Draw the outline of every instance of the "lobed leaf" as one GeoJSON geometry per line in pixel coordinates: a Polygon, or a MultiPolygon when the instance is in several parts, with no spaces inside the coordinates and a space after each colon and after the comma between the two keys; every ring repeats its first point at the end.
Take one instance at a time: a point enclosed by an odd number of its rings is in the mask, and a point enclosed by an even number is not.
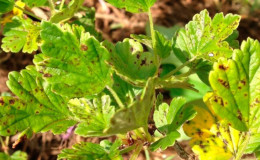
{"type": "Polygon", "coordinates": [[[153,5],[156,1],[157,0],[105,0],[109,3],[113,5],[118,8],[122,8],[127,9],[125,10],[133,13],[148,12],[149,10],[153,5]]]}
{"type": "Polygon", "coordinates": [[[66,25],[62,28],[57,25],[46,22],[42,22],[42,28],[41,37],[44,41],[42,47],[42,54],[35,56],[34,62],[36,65],[39,72],[43,74],[44,79],[49,83],[52,84],[52,91],[59,94],[70,97],[71,98],[89,96],[100,93],[105,87],[111,83],[111,69],[107,65],[105,61],[109,58],[108,52],[95,38],[88,33],[85,33],[83,27],[71,26],[66,25]]]}
{"type": "Polygon", "coordinates": [[[39,38],[41,28],[39,23],[37,22],[33,22],[31,19],[27,18],[26,19],[22,17],[18,16],[12,19],[12,22],[6,24],[4,28],[3,35],[5,36],[2,40],[2,49],[6,52],[12,52],[16,53],[21,51],[25,53],[31,53],[37,50],[38,50],[39,38]]]}
{"type": "Polygon", "coordinates": [[[110,97],[106,95],[102,96],[102,97],[93,99],[93,104],[91,101],[84,98],[70,100],[68,105],[70,110],[78,120],[76,121],[80,122],[77,127],[75,131],[75,133],[85,137],[98,136],[102,136],[106,135],[103,132],[105,128],[109,127],[111,117],[113,116],[115,112],[115,108],[114,106],[110,106],[110,97]]]}
{"type": "Polygon", "coordinates": [[[157,54],[162,58],[167,58],[170,54],[172,49],[171,48],[171,41],[167,40],[160,32],[156,31],[155,32],[155,43],[154,52],[157,54]]]}
{"type": "Polygon", "coordinates": [[[148,52],[144,52],[144,50],[141,44],[131,39],[126,39],[122,42],[118,42],[115,46],[111,43],[107,41],[106,41],[102,44],[109,50],[110,56],[109,64],[110,64],[120,77],[125,77],[134,81],[144,81],[144,82],[150,77],[154,76],[155,73],[157,69],[156,65],[154,63],[154,56],[152,53],[148,52]]]}
{"type": "Polygon", "coordinates": [[[230,122],[232,127],[241,131],[245,131],[249,129],[259,128],[259,121],[257,117],[259,116],[259,108],[260,106],[259,102],[260,96],[260,85],[259,81],[260,73],[260,62],[259,58],[260,54],[260,43],[256,40],[248,39],[246,42],[244,41],[241,46],[241,50],[235,50],[233,56],[233,60],[220,59],[217,63],[214,64],[214,70],[210,72],[209,80],[214,92],[210,100],[211,103],[216,114],[230,122]]]}
{"type": "Polygon", "coordinates": [[[226,40],[233,32],[238,26],[240,20],[240,16],[231,14],[227,14],[224,18],[223,13],[219,13],[215,15],[213,19],[211,19],[207,10],[204,10],[197,14],[193,18],[193,20],[188,23],[185,27],[185,29],[180,29],[177,37],[174,41],[173,48],[174,52],[181,61],[185,62],[187,58],[189,59],[195,56],[199,56],[210,61],[216,61],[220,57],[225,57],[229,58],[232,54],[233,51],[229,44],[226,40]]]}
{"type": "Polygon", "coordinates": [[[71,115],[67,106],[68,99],[62,97],[51,92],[50,85],[43,81],[40,74],[36,70],[34,66],[30,66],[26,69],[21,71],[20,73],[16,72],[11,72],[9,75],[9,79],[7,82],[8,87],[13,93],[19,97],[19,99],[14,97],[1,97],[0,100],[0,135],[6,136],[13,135],[19,132],[23,131],[29,135],[28,129],[35,133],[49,131],[50,129],[54,133],[61,133],[67,130],[68,128],[76,123],[75,121],[71,119],[71,115]]]}
{"type": "Polygon", "coordinates": [[[101,141],[100,145],[98,144],[87,142],[83,142],[80,144],[78,144],[74,145],[72,149],[65,149],[58,155],[58,159],[77,160],[98,160],[96,159],[103,160],[122,160],[122,158],[120,154],[119,156],[119,151],[118,149],[121,144],[122,143],[118,140],[116,140],[113,144],[107,140],[103,140],[105,141],[101,141]]]}

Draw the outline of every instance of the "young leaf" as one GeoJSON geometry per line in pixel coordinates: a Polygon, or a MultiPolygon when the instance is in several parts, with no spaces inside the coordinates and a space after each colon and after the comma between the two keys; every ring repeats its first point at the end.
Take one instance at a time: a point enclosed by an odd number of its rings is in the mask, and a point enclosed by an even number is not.
{"type": "Polygon", "coordinates": [[[185,29],[180,29],[177,37],[174,41],[173,48],[174,52],[181,61],[185,62],[187,57],[189,59],[195,56],[199,56],[210,61],[216,61],[220,57],[230,57],[232,54],[232,50],[229,45],[225,40],[225,39],[229,37],[238,26],[240,20],[240,16],[231,14],[229,14],[224,17],[222,12],[215,15],[213,19],[211,19],[207,10],[204,10],[199,13],[201,14],[196,14],[193,18],[193,20],[188,23],[185,27],[185,29]]]}
{"type": "Polygon", "coordinates": [[[181,136],[179,132],[178,131],[174,131],[172,132],[171,132],[164,137],[153,143],[150,147],[151,150],[154,151],[160,148],[163,150],[167,149],[169,147],[174,145],[177,138],[179,138],[181,136]]]}
{"type": "Polygon", "coordinates": [[[148,12],[150,8],[151,8],[156,1],[157,0],[105,0],[109,3],[113,5],[118,8],[125,8],[127,12],[128,11],[133,13],[148,12]]]}
{"type": "Polygon", "coordinates": [[[4,28],[3,35],[5,36],[2,40],[2,49],[6,52],[12,52],[16,53],[22,50],[22,52],[27,53],[31,53],[34,51],[38,50],[38,45],[39,41],[38,38],[40,34],[41,26],[40,28],[40,23],[36,22],[34,22],[30,19],[17,16],[12,19],[12,22],[6,24],[4,28]]]}
{"type": "Polygon", "coordinates": [[[9,79],[7,82],[8,87],[13,93],[19,97],[19,99],[14,97],[0,97],[0,118],[1,122],[0,129],[0,135],[6,136],[15,134],[20,131],[31,130],[35,133],[49,131],[50,129],[54,133],[61,133],[67,130],[68,128],[76,123],[75,121],[71,120],[71,116],[67,106],[68,99],[62,97],[51,92],[50,87],[46,82],[44,82],[40,75],[33,66],[30,66],[26,69],[21,71],[20,73],[16,72],[11,72],[9,75],[9,79]]]}
{"type": "Polygon", "coordinates": [[[231,126],[238,130],[242,131],[246,131],[250,128],[259,128],[259,122],[258,118],[260,113],[259,111],[260,103],[259,105],[260,93],[260,83],[259,79],[260,75],[260,43],[256,40],[248,39],[246,42],[244,41],[241,46],[241,50],[235,50],[233,56],[233,60],[220,59],[217,63],[214,64],[214,70],[210,72],[209,80],[212,87],[214,91],[213,95],[210,99],[210,101],[216,114],[231,123],[231,126]]]}
{"type": "Polygon", "coordinates": [[[155,42],[156,40],[154,51],[156,53],[162,58],[166,58],[170,55],[171,51],[171,41],[167,40],[160,32],[156,31],[155,32],[155,42]]]}
{"type": "Polygon", "coordinates": [[[174,145],[176,139],[180,137],[180,135],[177,131],[178,128],[186,121],[190,119],[194,116],[196,112],[194,111],[192,107],[183,105],[187,102],[186,101],[183,97],[178,97],[173,99],[170,105],[163,103],[154,111],[154,118],[155,124],[158,130],[161,134],[166,136],[164,136],[160,137],[160,139],[153,143],[150,148],[153,150],[157,150],[160,146],[163,150],[170,146],[174,145]]]}
{"type": "Polygon", "coordinates": [[[99,93],[105,88],[105,86],[111,84],[111,69],[107,65],[105,61],[109,58],[108,52],[95,38],[88,33],[84,33],[84,28],[75,26],[70,27],[66,25],[62,28],[57,25],[46,22],[42,22],[42,28],[41,37],[44,41],[42,47],[42,54],[37,55],[34,60],[34,62],[37,66],[37,70],[42,73],[44,78],[48,83],[52,84],[52,90],[57,93],[62,95],[72,97],[70,98],[89,96],[99,93]]]}
{"type": "Polygon", "coordinates": [[[17,152],[14,152],[11,156],[1,152],[0,155],[0,159],[3,160],[27,160],[28,158],[27,154],[25,152],[19,151],[15,151],[17,152]]]}
{"type": "Polygon", "coordinates": [[[55,23],[57,23],[68,20],[69,19],[74,16],[74,15],[76,12],[82,5],[84,1],[85,0],[72,0],[66,8],[61,11],[56,12],[50,19],[50,22],[55,23]]]}
{"type": "Polygon", "coordinates": [[[6,13],[12,10],[14,6],[15,2],[14,0],[0,0],[0,13],[6,13]]]}
{"type": "Polygon", "coordinates": [[[62,150],[62,153],[58,155],[58,160],[64,159],[71,160],[98,160],[96,159],[103,160],[122,160],[121,154],[120,156],[119,154],[119,150],[118,148],[120,147],[121,143],[119,140],[116,140],[113,144],[110,142],[106,140],[102,141],[101,141],[100,145],[98,144],[87,142],[82,142],[84,143],[74,145],[72,149],[66,149],[62,150]]]}
{"type": "Polygon", "coordinates": [[[22,0],[25,2],[23,3],[27,3],[25,4],[32,8],[33,7],[37,7],[42,6],[46,4],[47,0],[22,0]]]}
{"type": "Polygon", "coordinates": [[[141,44],[131,39],[126,39],[122,42],[118,42],[115,46],[111,43],[107,41],[106,41],[102,44],[109,50],[111,59],[110,57],[109,63],[120,76],[121,77],[125,77],[130,79],[134,81],[145,81],[150,77],[154,76],[155,73],[157,69],[156,65],[154,63],[154,56],[152,53],[142,51],[144,50],[141,44]]]}
{"type": "Polygon", "coordinates": [[[136,101],[128,107],[117,111],[112,118],[110,122],[110,127],[104,131],[107,134],[114,134],[125,133],[132,130],[136,129],[140,127],[147,127],[149,114],[152,107],[154,103],[155,89],[154,79],[150,78],[147,83],[139,100],[136,101]]]}
{"type": "Polygon", "coordinates": [[[78,99],[73,99],[69,101],[69,108],[70,110],[78,120],[80,123],[77,127],[75,131],[75,133],[79,134],[79,135],[87,137],[96,136],[104,136],[103,132],[105,128],[109,127],[110,120],[112,116],[113,116],[115,112],[115,108],[114,106],[110,106],[110,97],[106,95],[105,95],[100,98],[95,98],[92,103],[91,101],[84,98],[78,99]]]}

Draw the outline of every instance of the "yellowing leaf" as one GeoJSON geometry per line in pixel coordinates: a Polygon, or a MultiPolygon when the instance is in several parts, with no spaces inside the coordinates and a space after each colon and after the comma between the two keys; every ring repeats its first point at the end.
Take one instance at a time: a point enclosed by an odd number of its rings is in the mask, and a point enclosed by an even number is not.
{"type": "MultiPolygon", "coordinates": [[[[23,12],[21,9],[14,7],[13,10],[13,14],[18,16],[22,16],[23,12]]],[[[19,8],[24,8],[25,7],[25,3],[24,3],[19,0],[15,3],[15,5],[21,7],[19,8]]]]}

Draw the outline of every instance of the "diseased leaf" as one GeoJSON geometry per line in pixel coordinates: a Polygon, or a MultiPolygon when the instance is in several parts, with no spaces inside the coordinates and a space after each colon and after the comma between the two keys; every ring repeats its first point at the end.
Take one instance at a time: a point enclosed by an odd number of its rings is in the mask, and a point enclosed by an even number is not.
{"type": "Polygon", "coordinates": [[[240,16],[231,14],[227,14],[224,18],[223,13],[219,13],[215,15],[213,19],[211,19],[207,10],[204,10],[197,14],[193,18],[193,20],[188,23],[185,27],[185,29],[180,29],[177,37],[174,41],[173,48],[174,52],[179,59],[183,62],[195,56],[199,56],[210,61],[216,61],[220,57],[225,57],[229,58],[232,54],[232,49],[229,44],[224,40],[229,37],[238,26],[240,20],[240,16]]]}
{"type": "Polygon", "coordinates": [[[123,8],[130,12],[135,13],[146,12],[150,11],[149,10],[153,5],[156,1],[157,0],[105,0],[109,3],[113,5],[118,8],[123,8]]]}
{"type": "Polygon", "coordinates": [[[78,120],[76,121],[80,122],[77,127],[75,131],[75,133],[85,137],[98,136],[104,136],[103,132],[105,128],[109,127],[110,120],[112,116],[113,116],[115,112],[115,108],[114,106],[110,106],[110,97],[106,95],[103,96],[99,98],[94,98],[93,102],[84,98],[78,99],[73,99],[69,101],[69,108],[70,110],[78,120]]]}
{"type": "Polygon", "coordinates": [[[157,69],[156,65],[154,63],[154,56],[152,53],[148,52],[144,52],[144,50],[141,44],[131,39],[126,39],[122,42],[118,42],[115,46],[111,43],[107,41],[106,41],[102,44],[109,50],[110,56],[109,64],[110,64],[120,77],[126,77],[132,80],[137,81],[144,81],[144,82],[150,77],[154,76],[155,73],[157,69]]]}
{"type": "Polygon", "coordinates": [[[68,6],[60,11],[56,12],[50,19],[50,22],[55,23],[57,23],[68,20],[69,19],[74,16],[74,15],[77,11],[82,5],[84,1],[85,0],[72,0],[68,5],[68,6]]]}
{"type": "Polygon", "coordinates": [[[110,142],[106,140],[103,141],[101,141],[100,145],[98,144],[87,142],[83,142],[80,144],[78,144],[74,145],[72,149],[65,149],[61,151],[63,152],[59,154],[58,157],[59,160],[63,159],[72,160],[117,160],[122,160],[121,154],[120,156],[118,148],[121,144],[122,143],[118,140],[116,140],[113,144],[110,142]]]}
{"type": "MultiPolygon", "coordinates": [[[[239,131],[232,128],[225,122],[219,119],[212,111],[210,106],[207,107],[203,102],[194,105],[194,109],[198,112],[197,113],[196,117],[190,121],[187,122],[183,127],[185,132],[188,136],[192,138],[190,143],[194,152],[199,155],[199,159],[204,160],[210,159],[213,160],[229,160],[232,156],[232,155],[237,153],[239,148],[238,149],[239,144],[239,138],[241,138],[240,140],[243,141],[243,139],[239,131]]],[[[205,101],[207,102],[207,98],[205,101]]]]}
{"type": "Polygon", "coordinates": [[[237,39],[239,35],[239,32],[236,30],[234,30],[232,34],[227,38],[224,40],[227,41],[229,44],[229,46],[235,49],[239,49],[239,41],[237,39]]]}
{"type": "Polygon", "coordinates": [[[6,13],[12,10],[14,6],[15,2],[14,0],[0,0],[0,13],[6,13]]]}
{"type": "Polygon", "coordinates": [[[43,74],[44,79],[49,83],[52,84],[52,91],[59,94],[73,98],[78,97],[90,96],[96,94],[100,93],[105,87],[111,83],[111,69],[107,65],[105,61],[109,58],[108,52],[95,38],[88,33],[85,33],[83,27],[70,26],[66,25],[62,28],[57,25],[46,22],[42,22],[42,28],[41,37],[44,41],[42,47],[42,54],[37,55],[34,60],[38,71],[43,74]]]}
{"type": "Polygon", "coordinates": [[[23,3],[27,3],[25,4],[32,8],[33,7],[38,7],[42,6],[46,4],[47,0],[22,0],[25,2],[23,3]]]}
{"type": "Polygon", "coordinates": [[[121,109],[116,112],[112,118],[110,122],[110,127],[104,131],[107,134],[114,134],[125,133],[132,130],[142,127],[147,127],[148,123],[148,116],[150,115],[150,111],[154,103],[155,89],[154,79],[150,78],[147,83],[140,98],[132,104],[126,108],[121,109]]]}
{"type": "Polygon", "coordinates": [[[260,93],[260,83],[259,79],[260,75],[260,43],[256,40],[248,39],[247,41],[242,43],[241,50],[235,50],[233,56],[233,60],[220,59],[217,63],[214,64],[214,70],[210,72],[209,80],[214,92],[210,100],[211,103],[216,114],[231,123],[231,126],[241,131],[245,131],[249,129],[255,129],[259,128],[259,122],[258,118],[260,114],[259,110],[260,104],[259,105],[260,93]]]}
{"type": "Polygon", "coordinates": [[[156,31],[155,32],[155,43],[154,52],[157,54],[162,58],[167,58],[170,54],[172,49],[171,48],[171,41],[167,40],[160,32],[156,31]]]}
{"type": "Polygon", "coordinates": [[[11,52],[16,53],[20,51],[24,52],[25,53],[31,53],[34,51],[38,50],[38,46],[39,42],[38,38],[39,38],[41,27],[40,28],[40,23],[36,22],[33,22],[31,19],[27,18],[26,19],[22,17],[18,16],[12,19],[12,22],[6,24],[4,28],[3,35],[5,36],[2,40],[2,49],[6,52],[11,52]]]}
{"type": "Polygon", "coordinates": [[[0,118],[1,122],[0,129],[0,135],[6,136],[13,135],[19,132],[27,130],[31,130],[35,133],[41,132],[45,132],[50,130],[54,133],[61,133],[67,130],[68,128],[76,123],[74,120],[71,120],[71,115],[67,106],[68,99],[62,97],[51,92],[50,87],[46,82],[44,82],[40,75],[33,66],[30,66],[26,69],[21,71],[20,73],[16,72],[11,72],[9,75],[9,79],[7,82],[8,87],[13,93],[19,97],[19,99],[14,97],[0,97],[0,118]]]}

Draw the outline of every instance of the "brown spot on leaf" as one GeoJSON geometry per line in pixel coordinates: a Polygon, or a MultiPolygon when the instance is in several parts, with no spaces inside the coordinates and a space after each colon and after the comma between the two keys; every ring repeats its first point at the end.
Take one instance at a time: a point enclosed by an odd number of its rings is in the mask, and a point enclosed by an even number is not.
{"type": "Polygon", "coordinates": [[[239,81],[245,86],[246,85],[246,81],[244,80],[239,81]]]}
{"type": "Polygon", "coordinates": [[[42,76],[47,77],[52,77],[52,75],[48,73],[46,73],[42,76]]]}
{"type": "Polygon", "coordinates": [[[218,79],[218,80],[225,88],[229,88],[230,87],[228,82],[221,79],[218,79]]]}
{"type": "Polygon", "coordinates": [[[229,68],[227,67],[222,64],[220,64],[219,67],[219,69],[223,70],[227,70],[229,68]]]}
{"type": "Polygon", "coordinates": [[[13,105],[15,102],[12,98],[10,101],[9,99],[9,104],[13,105]]]}
{"type": "Polygon", "coordinates": [[[4,103],[3,98],[0,98],[0,104],[3,105],[4,105],[4,103]]]}
{"type": "Polygon", "coordinates": [[[88,49],[88,47],[86,45],[82,44],[81,47],[82,52],[83,51],[87,51],[88,49]]]}

